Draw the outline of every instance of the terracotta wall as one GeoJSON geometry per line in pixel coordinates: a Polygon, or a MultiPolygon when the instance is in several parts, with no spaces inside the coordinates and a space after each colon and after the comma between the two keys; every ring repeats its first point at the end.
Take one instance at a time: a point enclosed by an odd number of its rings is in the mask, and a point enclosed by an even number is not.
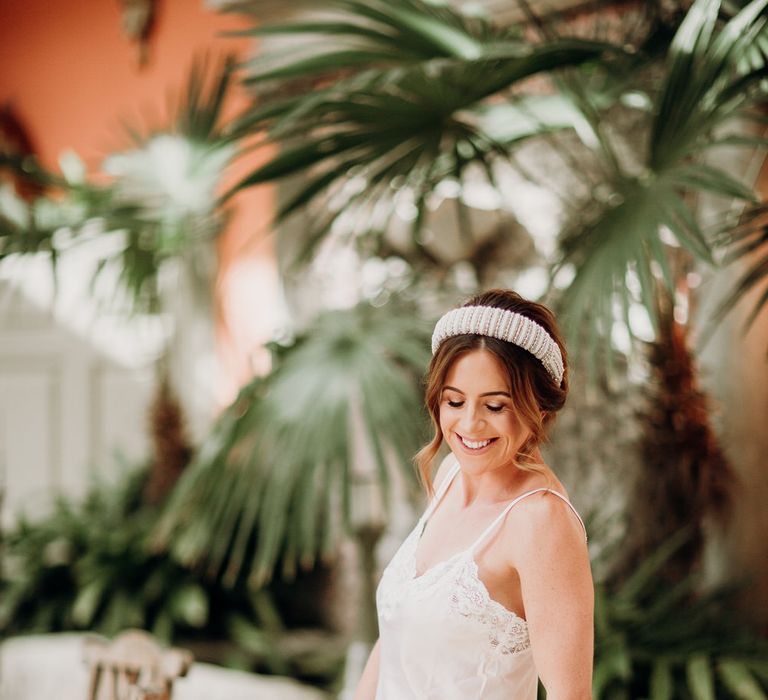
{"type": "MultiPolygon", "coordinates": [[[[730,556],[731,574],[746,584],[743,599],[746,613],[768,633],[768,538],[759,534],[768,531],[768,470],[765,465],[768,454],[768,431],[764,428],[768,417],[768,306],[764,308],[746,332],[745,323],[768,286],[761,284],[752,289],[732,311],[724,325],[732,330],[729,341],[721,354],[720,372],[723,377],[720,408],[724,426],[723,443],[740,479],[734,486],[736,504],[726,532],[726,542],[730,556]]],[[[765,256],[764,250],[760,250],[735,265],[729,279],[728,291],[738,278],[765,256]]],[[[764,201],[768,201],[768,160],[764,160],[755,186],[764,201]]]]}
{"type": "MultiPolygon", "coordinates": [[[[0,4],[0,103],[10,102],[28,130],[37,151],[46,164],[53,167],[64,149],[74,149],[94,172],[105,155],[128,145],[121,120],[136,124],[162,124],[168,96],[182,85],[193,57],[208,53],[216,56],[230,51],[246,57],[251,40],[223,36],[222,32],[243,27],[238,17],[221,15],[205,7],[203,0],[157,0],[155,28],[148,46],[148,61],[144,67],[138,67],[138,49],[121,32],[121,3],[115,0],[3,0],[0,4]]],[[[271,313],[276,287],[273,254],[265,233],[272,206],[272,191],[267,187],[240,196],[236,218],[219,245],[220,268],[216,290],[218,346],[222,369],[219,400],[225,403],[250,372],[251,357],[271,332],[271,313]]],[[[235,111],[246,97],[241,92],[228,107],[235,111]]],[[[236,170],[242,173],[248,164],[241,163],[236,170]]]]}

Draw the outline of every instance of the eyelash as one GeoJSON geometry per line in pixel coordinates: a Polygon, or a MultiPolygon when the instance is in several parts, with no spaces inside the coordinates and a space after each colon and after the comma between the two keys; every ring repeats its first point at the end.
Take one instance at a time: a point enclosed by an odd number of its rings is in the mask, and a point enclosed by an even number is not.
{"type": "MultiPolygon", "coordinates": [[[[494,413],[498,413],[502,411],[505,407],[502,405],[492,405],[486,404],[486,406],[490,411],[494,413]]],[[[457,402],[449,400],[447,402],[451,408],[459,408],[463,405],[463,401],[457,402]]]]}

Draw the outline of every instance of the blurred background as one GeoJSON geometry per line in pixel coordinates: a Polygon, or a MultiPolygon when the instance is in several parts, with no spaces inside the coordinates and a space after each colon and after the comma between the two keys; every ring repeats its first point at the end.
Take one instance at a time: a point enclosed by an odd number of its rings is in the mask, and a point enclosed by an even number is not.
{"type": "Polygon", "coordinates": [[[81,650],[87,632],[112,637],[135,627],[195,655],[190,674],[174,684],[177,698],[349,698],[376,631],[374,592],[381,571],[425,505],[411,458],[430,434],[421,399],[432,325],[443,312],[477,291],[500,285],[551,305],[568,337],[572,390],[544,453],[587,521],[597,592],[594,698],[768,698],[768,371],[768,167],[767,162],[768,0],[593,0],[244,0],[3,1],[0,11],[0,698],[92,698],[81,650]]]}

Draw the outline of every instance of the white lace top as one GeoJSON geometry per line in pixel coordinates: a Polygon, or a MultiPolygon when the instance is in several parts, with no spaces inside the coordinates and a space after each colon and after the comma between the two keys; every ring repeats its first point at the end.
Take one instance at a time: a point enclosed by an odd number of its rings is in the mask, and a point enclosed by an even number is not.
{"type": "MultiPolygon", "coordinates": [[[[416,549],[424,527],[460,469],[457,461],[417,524],[396,553],[384,572],[377,591],[380,638],[379,679],[376,700],[536,700],[538,679],[532,656],[526,621],[491,598],[479,577],[474,555],[478,548],[499,525],[512,507],[526,496],[549,489],[540,488],[525,493],[513,500],[469,548],[432,567],[420,576],[416,576],[416,549]]],[[[560,493],[550,491],[565,501],[579,517],[573,507],[560,493]]]]}

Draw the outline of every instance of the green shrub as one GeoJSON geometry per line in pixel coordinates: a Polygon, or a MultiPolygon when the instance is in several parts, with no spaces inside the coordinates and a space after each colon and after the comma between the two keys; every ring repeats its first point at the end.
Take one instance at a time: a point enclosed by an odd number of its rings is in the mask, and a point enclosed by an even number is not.
{"type": "Polygon", "coordinates": [[[696,700],[724,699],[761,700],[768,698],[768,643],[734,614],[734,589],[696,593],[698,581],[693,575],[672,585],[659,575],[664,563],[685,543],[688,532],[681,532],[669,540],[643,562],[630,577],[620,582],[597,583],[595,604],[596,640],[593,698],[611,700],[649,698],[653,700],[691,699],[696,700]]]}
{"type": "MultiPolygon", "coordinates": [[[[159,511],[141,504],[146,475],[143,470],[131,474],[117,487],[96,486],[80,504],[60,498],[47,518],[33,522],[22,518],[14,529],[5,536],[2,568],[0,572],[0,635],[88,630],[111,636],[128,627],[145,628],[167,643],[179,643],[193,647],[198,642],[213,650],[217,660],[248,670],[302,676],[301,665],[282,652],[280,642],[285,627],[269,589],[251,590],[245,584],[228,587],[172,560],[167,551],[152,549],[151,536],[159,511]]],[[[326,667],[310,675],[312,680],[322,683],[332,681],[341,661],[331,659],[326,667]]],[[[290,591],[281,590],[281,595],[290,601],[290,591]]]]}

